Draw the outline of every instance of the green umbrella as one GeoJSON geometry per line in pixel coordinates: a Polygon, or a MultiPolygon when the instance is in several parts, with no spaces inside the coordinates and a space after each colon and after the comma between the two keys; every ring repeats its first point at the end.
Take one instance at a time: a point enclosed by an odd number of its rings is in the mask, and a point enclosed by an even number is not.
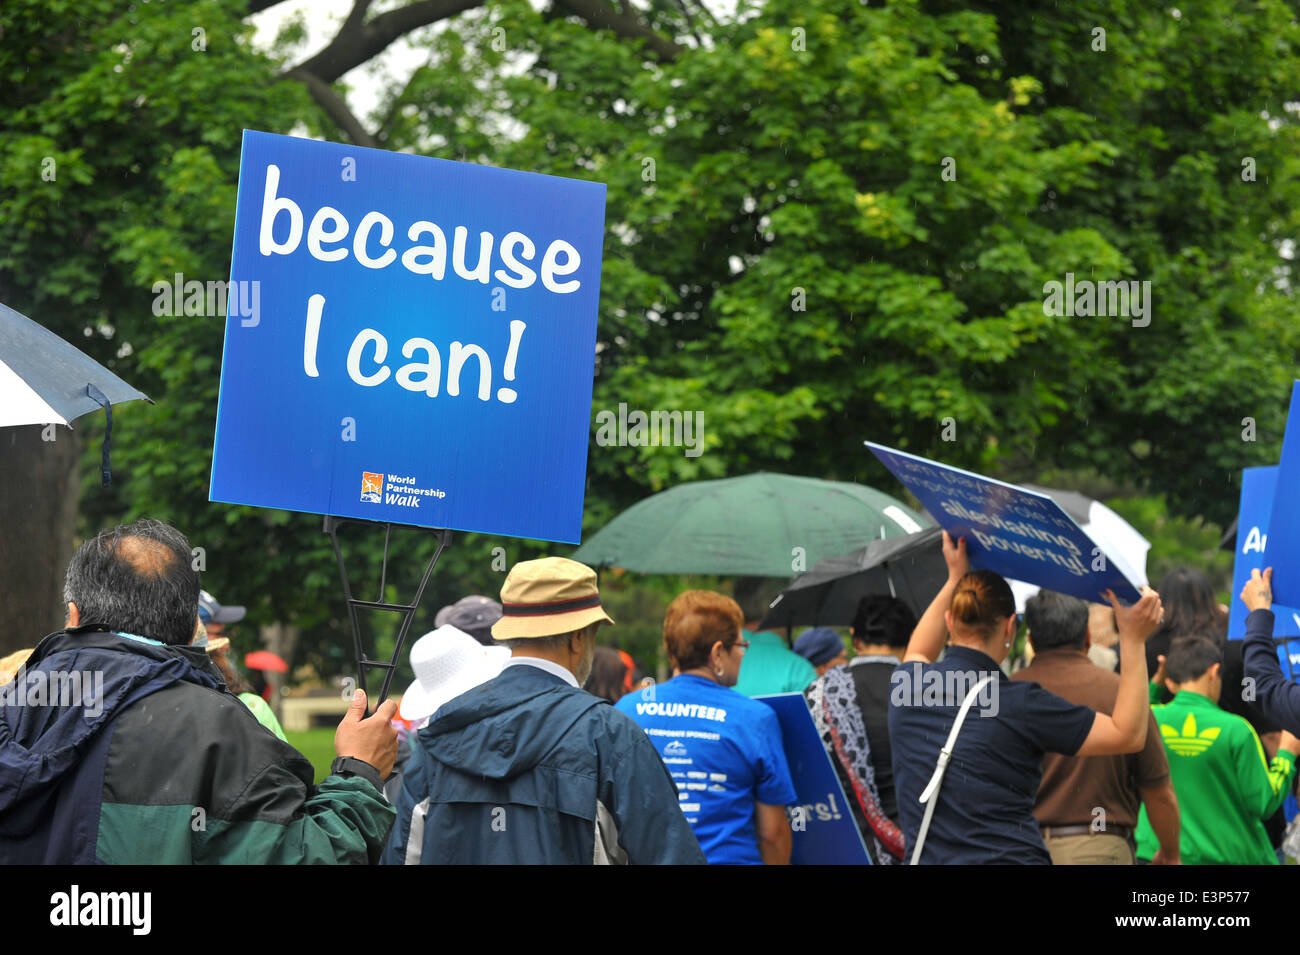
{"type": "Polygon", "coordinates": [[[903,535],[931,526],[932,522],[885,493],[863,485],[782,474],[761,472],[741,477],[687,483],[653,495],[628,509],[591,537],[571,556],[593,567],[617,567],[641,573],[693,573],[731,576],[792,577],[826,558],[856,551],[872,540],[903,535]]]}

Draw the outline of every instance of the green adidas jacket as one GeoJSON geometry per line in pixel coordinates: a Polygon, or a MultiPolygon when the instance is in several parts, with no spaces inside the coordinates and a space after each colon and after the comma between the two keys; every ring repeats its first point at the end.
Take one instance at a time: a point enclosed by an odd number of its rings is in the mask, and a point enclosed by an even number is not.
{"type": "MultiPolygon", "coordinates": [[[[1206,697],[1190,691],[1181,691],[1166,705],[1151,707],[1163,738],[1181,814],[1180,850],[1183,864],[1278,864],[1262,821],[1273,814],[1289,794],[1296,772],[1295,756],[1284,750],[1269,764],[1257,734],[1245,719],[1226,712],[1206,697]]],[[[1137,830],[1137,856],[1150,860],[1160,847],[1143,806],[1137,830]]]]}

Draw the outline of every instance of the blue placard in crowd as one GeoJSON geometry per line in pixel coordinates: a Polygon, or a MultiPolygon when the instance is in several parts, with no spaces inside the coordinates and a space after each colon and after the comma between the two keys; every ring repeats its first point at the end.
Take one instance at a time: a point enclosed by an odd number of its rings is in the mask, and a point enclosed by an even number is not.
{"type": "Polygon", "coordinates": [[[1285,640],[1279,643],[1277,650],[1282,671],[1289,679],[1300,682],[1300,637],[1285,640]]]}
{"type": "MultiPolygon", "coordinates": [[[[1293,492],[1282,494],[1272,501],[1271,511],[1264,514],[1268,538],[1273,546],[1269,553],[1269,564],[1274,567],[1272,588],[1275,601],[1291,606],[1300,606],[1300,559],[1300,496],[1293,492]]],[[[1300,381],[1295,381],[1293,388],[1276,480],[1276,485],[1293,491],[1300,482],[1300,381]]]]}
{"type": "Polygon", "coordinates": [[[972,568],[993,570],[1007,577],[1095,602],[1105,602],[1101,592],[1111,588],[1121,601],[1132,603],[1140,598],[1139,591],[1118,561],[1103,552],[1051,497],[930,460],[866,441],[873,453],[920,501],[938,523],[954,537],[965,537],[972,568]]]}
{"type": "Polygon", "coordinates": [[[574,543],[580,538],[586,472],[606,187],[601,184],[245,130],[241,162],[231,279],[210,496],[215,501],[574,543]]]}
{"type": "Polygon", "coordinates": [[[773,709],[781,726],[784,750],[798,800],[796,804],[788,807],[793,838],[791,862],[797,865],[855,865],[870,864],[871,860],[853,819],[845,793],[819,735],[802,693],[788,693],[755,697],[773,709]]]}
{"type": "MultiPolygon", "coordinates": [[[[1267,530],[1280,468],[1273,466],[1243,469],[1242,477],[1228,634],[1229,639],[1244,639],[1248,610],[1239,596],[1253,569],[1262,569],[1272,565],[1272,551],[1266,551],[1266,545],[1273,538],[1267,530]]],[[[1274,637],[1300,636],[1300,610],[1274,601],[1274,637]]],[[[1278,652],[1285,671],[1290,672],[1290,661],[1284,648],[1278,652]]],[[[1281,574],[1275,566],[1273,581],[1274,597],[1281,574]]]]}

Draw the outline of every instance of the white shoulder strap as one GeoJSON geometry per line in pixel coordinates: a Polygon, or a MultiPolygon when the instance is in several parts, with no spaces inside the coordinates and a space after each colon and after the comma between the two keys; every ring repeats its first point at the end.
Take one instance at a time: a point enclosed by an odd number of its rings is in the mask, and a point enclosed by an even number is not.
{"type": "Polygon", "coordinates": [[[424,836],[426,820],[430,806],[430,798],[427,797],[413,808],[404,861],[405,865],[417,865],[421,864],[424,845],[424,836]]]}
{"type": "Polygon", "coordinates": [[[976,698],[985,685],[995,678],[991,673],[977,682],[968,693],[962,703],[951,730],[943,747],[940,751],[936,768],[927,786],[920,797],[920,802],[926,806],[924,817],[918,832],[912,856],[909,864],[918,865],[937,799],[938,791],[950,760],[957,738],[967,715],[976,698]]]}

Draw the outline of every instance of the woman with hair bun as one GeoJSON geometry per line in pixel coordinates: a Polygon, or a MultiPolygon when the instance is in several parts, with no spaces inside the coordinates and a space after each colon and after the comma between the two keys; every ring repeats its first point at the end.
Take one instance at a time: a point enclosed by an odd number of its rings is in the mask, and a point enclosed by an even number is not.
{"type": "Polygon", "coordinates": [[[1147,587],[1136,604],[1122,608],[1111,590],[1104,594],[1115,610],[1121,653],[1121,682],[1112,716],[1066,701],[1031,682],[1011,681],[1000,669],[1017,633],[1014,599],[1006,580],[990,570],[970,571],[963,538],[955,545],[945,531],[942,547],[950,575],[913,632],[902,663],[892,674],[889,724],[896,792],[907,861],[944,864],[1050,864],[1051,860],[1032,812],[1045,751],[1079,756],[1135,753],[1143,746],[1149,718],[1145,641],[1158,627],[1162,612],[1159,594],[1147,587]],[[969,703],[943,774],[935,771],[964,701],[969,703]],[[915,850],[926,813],[931,813],[919,857],[915,850]],[[943,660],[935,663],[947,642],[943,660]]]}

